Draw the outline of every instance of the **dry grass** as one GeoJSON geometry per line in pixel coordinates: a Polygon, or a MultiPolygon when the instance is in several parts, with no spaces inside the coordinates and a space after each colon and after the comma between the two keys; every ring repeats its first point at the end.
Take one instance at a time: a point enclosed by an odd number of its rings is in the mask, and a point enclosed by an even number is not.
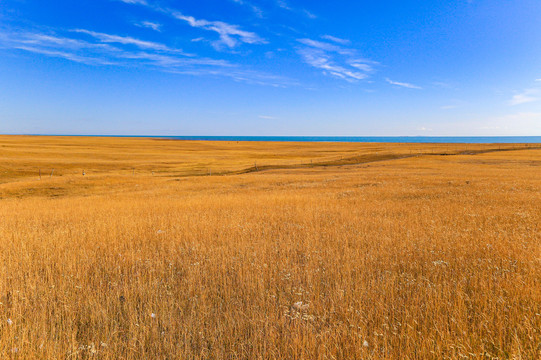
{"type": "Polygon", "coordinates": [[[0,137],[0,359],[533,359],[541,359],[541,150],[532,149],[449,156],[431,154],[493,149],[499,145],[453,145],[212,143],[135,139],[0,137]],[[225,176],[202,176],[210,165],[223,174],[247,171],[256,160],[260,166],[283,168],[225,176]],[[35,169],[56,168],[53,178],[43,170],[41,182],[35,169]],[[394,154],[397,159],[381,161],[394,154]]]}

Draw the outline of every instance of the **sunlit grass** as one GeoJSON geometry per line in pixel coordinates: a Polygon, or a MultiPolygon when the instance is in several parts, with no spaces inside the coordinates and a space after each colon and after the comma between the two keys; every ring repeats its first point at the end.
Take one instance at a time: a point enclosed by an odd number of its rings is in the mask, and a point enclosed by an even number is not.
{"type": "Polygon", "coordinates": [[[357,156],[373,156],[372,151],[391,153],[430,152],[430,145],[202,143],[123,139],[91,139],[2,137],[0,143],[11,150],[2,153],[2,168],[13,175],[1,179],[0,194],[0,358],[201,359],[534,359],[541,358],[541,204],[540,149],[453,156],[428,155],[358,164],[278,169],[224,176],[194,176],[189,164],[221,164],[223,173],[238,171],[255,161],[275,165],[343,160],[357,156]],[[19,169],[54,166],[58,176],[36,178],[34,170],[20,173],[19,169]],[[83,178],[78,168],[89,171],[83,178]]]}

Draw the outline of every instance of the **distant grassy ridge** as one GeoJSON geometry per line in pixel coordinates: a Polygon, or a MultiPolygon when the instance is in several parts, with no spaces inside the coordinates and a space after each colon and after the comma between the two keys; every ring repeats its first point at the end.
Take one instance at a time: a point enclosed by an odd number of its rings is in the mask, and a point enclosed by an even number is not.
{"type": "Polygon", "coordinates": [[[496,144],[458,144],[336,143],[241,142],[233,141],[184,141],[164,139],[142,138],[25,136],[0,136],[0,184],[23,179],[35,179],[41,170],[42,179],[53,172],[53,176],[66,176],[89,175],[105,174],[110,175],[128,175],[183,176],[236,174],[271,169],[284,169],[303,168],[315,166],[334,166],[358,164],[375,161],[398,159],[410,156],[429,155],[444,155],[477,154],[487,151],[496,151],[537,148],[540,144],[529,144],[518,146],[514,144],[502,144],[495,148],[496,144]]]}
{"type": "Polygon", "coordinates": [[[374,162],[402,159],[423,156],[446,156],[469,155],[485,154],[486,153],[507,151],[528,150],[536,150],[541,149],[541,146],[514,146],[512,144],[504,148],[491,148],[475,150],[459,150],[452,152],[427,152],[415,154],[380,154],[376,153],[370,154],[357,155],[338,159],[326,160],[295,165],[270,165],[254,166],[243,170],[224,173],[221,175],[230,174],[241,174],[269,170],[305,168],[351,165],[357,165],[374,162]]]}

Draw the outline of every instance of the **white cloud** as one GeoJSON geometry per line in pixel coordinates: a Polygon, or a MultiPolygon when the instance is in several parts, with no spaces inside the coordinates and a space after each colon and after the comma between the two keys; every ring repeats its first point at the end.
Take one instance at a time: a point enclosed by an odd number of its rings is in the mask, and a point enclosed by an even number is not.
{"type": "MultiPolygon", "coordinates": [[[[107,44],[101,44],[91,43],[83,40],[36,33],[0,33],[0,45],[9,48],[15,48],[39,53],[48,54],[58,53],[59,57],[69,58],[71,56],[60,56],[63,54],[69,54],[69,52],[75,52],[84,50],[88,53],[93,52],[108,52],[116,49],[107,44]]],[[[86,56],[79,56],[73,55],[72,59],[80,59],[89,58],[86,56]]]]}
{"type": "Polygon", "coordinates": [[[538,101],[540,100],[539,95],[539,90],[535,89],[527,89],[522,93],[514,95],[510,101],[508,103],[512,106],[538,101]]]}
{"type": "Polygon", "coordinates": [[[117,57],[124,59],[139,60],[143,60],[148,61],[148,64],[161,67],[165,69],[172,69],[197,66],[218,67],[233,67],[235,66],[223,60],[219,60],[204,58],[185,58],[168,55],[145,52],[122,52],[117,54],[117,57]]]}
{"type": "MultiPolygon", "coordinates": [[[[197,19],[192,16],[185,15],[181,12],[173,9],[165,8],[150,4],[143,0],[119,0],[127,3],[144,5],[156,11],[186,22],[193,27],[215,32],[219,35],[220,39],[219,41],[213,42],[214,47],[219,49],[224,45],[230,48],[236,47],[239,43],[256,44],[262,44],[267,43],[266,41],[253,32],[242,30],[239,25],[230,24],[220,21],[210,21],[202,19],[197,19]]],[[[236,1],[234,2],[245,4],[245,0],[236,1]]]]}
{"type": "Polygon", "coordinates": [[[235,68],[236,69],[217,68],[215,69],[184,69],[172,70],[168,72],[179,74],[198,76],[204,75],[205,76],[214,76],[227,77],[239,82],[255,85],[270,86],[279,88],[283,88],[291,86],[297,86],[300,84],[293,79],[282,76],[275,75],[254,71],[235,68]]]}
{"type": "Polygon", "coordinates": [[[147,1],[145,0],[119,0],[119,1],[130,4],[137,4],[144,5],[148,5],[147,1]]]}
{"type": "Polygon", "coordinates": [[[275,0],[276,5],[281,8],[285,10],[291,11],[291,12],[303,15],[308,18],[311,19],[317,19],[318,17],[317,15],[306,9],[298,8],[291,7],[287,0],[275,0]]]}
{"type": "Polygon", "coordinates": [[[144,49],[148,49],[162,51],[182,51],[171,49],[166,46],[162,44],[137,39],[130,37],[121,36],[102,33],[81,29],[74,29],[73,32],[85,34],[93,37],[104,43],[117,43],[127,45],[133,45],[140,48],[144,49]]]}
{"type": "Polygon", "coordinates": [[[233,67],[227,61],[204,58],[198,58],[190,54],[184,54],[179,50],[170,48],[162,44],[140,40],[129,37],[124,37],[94,32],[86,30],[76,30],[71,32],[73,33],[89,35],[100,43],[90,42],[78,39],[35,33],[11,34],[0,34],[0,46],[32,52],[54,57],[64,58],[76,62],[97,65],[128,65],[124,60],[145,60],[143,64],[164,67],[210,66],[219,67],[233,67]],[[109,45],[113,43],[120,45],[133,45],[142,50],[135,51],[131,49],[109,45]]]}
{"type": "Polygon", "coordinates": [[[393,81],[388,78],[386,78],[386,82],[393,85],[411,89],[421,89],[423,88],[409,83],[393,81]]]}
{"type": "Polygon", "coordinates": [[[368,77],[368,73],[373,71],[373,65],[378,63],[372,61],[363,59],[357,56],[355,50],[347,48],[331,43],[304,38],[296,41],[306,46],[297,50],[298,54],[303,58],[304,62],[316,68],[323,70],[325,74],[340,78],[350,82],[361,80],[368,77]]]}
{"type": "Polygon", "coordinates": [[[152,29],[152,30],[160,32],[161,30],[162,25],[158,23],[149,21],[143,21],[139,23],[134,24],[137,26],[152,29]]]}
{"type": "Polygon", "coordinates": [[[365,60],[353,60],[349,62],[349,65],[355,68],[368,73],[374,71],[374,70],[373,66],[366,62],[361,62],[365,60]]]}
{"type": "Polygon", "coordinates": [[[275,120],[276,118],[276,117],[264,115],[259,115],[258,118],[268,120],[275,120]]]}
{"type": "Polygon", "coordinates": [[[288,10],[293,10],[285,0],[276,0],[276,4],[281,8],[288,10]]]}
{"type": "Polygon", "coordinates": [[[223,44],[230,48],[234,48],[238,45],[239,41],[244,43],[253,44],[261,44],[266,43],[266,41],[253,32],[241,30],[238,26],[219,21],[209,21],[201,19],[197,19],[191,16],[188,16],[176,11],[169,13],[175,18],[186,22],[193,27],[215,32],[219,34],[220,42],[215,44],[219,46],[219,45],[223,44]]]}
{"type": "Polygon", "coordinates": [[[93,58],[91,57],[77,55],[72,53],[54,50],[49,50],[36,47],[20,45],[13,48],[17,49],[22,50],[29,52],[45,55],[47,56],[61,58],[75,62],[82,63],[90,65],[115,65],[115,63],[107,60],[93,58]]]}
{"type": "Polygon", "coordinates": [[[238,82],[260,85],[278,87],[299,86],[298,82],[283,76],[274,75],[248,69],[224,60],[201,57],[195,55],[183,53],[179,50],[170,48],[163,44],[141,40],[133,38],[107,34],[85,30],[78,30],[68,32],[73,37],[62,37],[54,35],[35,33],[10,33],[0,32],[0,48],[19,50],[91,65],[106,65],[128,67],[138,67],[171,73],[198,76],[215,76],[226,77],[238,82]],[[74,36],[90,36],[88,41],[79,39],[74,36]]]}
{"type": "Polygon", "coordinates": [[[313,13],[305,9],[302,10],[304,11],[302,11],[304,15],[310,19],[315,19],[319,18],[313,13]]]}
{"type": "Polygon", "coordinates": [[[345,68],[345,67],[337,64],[332,60],[330,56],[320,49],[314,48],[305,48],[298,50],[298,52],[306,63],[316,68],[323,70],[327,74],[343,79],[350,82],[364,79],[368,76],[361,72],[354,70],[345,68]]]}
{"type": "Polygon", "coordinates": [[[351,51],[338,46],[333,44],[328,43],[310,39],[305,38],[303,39],[298,39],[297,41],[305,45],[315,48],[331,52],[335,52],[343,54],[349,54],[352,52],[351,51]]]}
{"type": "Polygon", "coordinates": [[[343,45],[347,45],[351,43],[351,41],[349,40],[336,37],[329,35],[322,35],[321,38],[337,43],[343,45]]]}
{"type": "Polygon", "coordinates": [[[231,0],[234,2],[240,5],[246,6],[251,9],[250,10],[254,12],[254,13],[257,17],[262,18],[263,16],[263,12],[260,8],[245,0],[231,0]]]}
{"type": "Polygon", "coordinates": [[[541,77],[540,79],[536,79],[535,81],[537,82],[541,82],[541,77]]]}

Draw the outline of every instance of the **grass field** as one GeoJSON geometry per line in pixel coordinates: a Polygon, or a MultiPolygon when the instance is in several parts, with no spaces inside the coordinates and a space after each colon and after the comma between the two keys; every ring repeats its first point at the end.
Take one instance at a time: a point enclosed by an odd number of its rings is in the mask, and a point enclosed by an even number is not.
{"type": "Polygon", "coordinates": [[[146,139],[0,136],[0,359],[541,359],[541,149],[539,145],[510,144],[378,144],[199,142],[146,139]]]}

